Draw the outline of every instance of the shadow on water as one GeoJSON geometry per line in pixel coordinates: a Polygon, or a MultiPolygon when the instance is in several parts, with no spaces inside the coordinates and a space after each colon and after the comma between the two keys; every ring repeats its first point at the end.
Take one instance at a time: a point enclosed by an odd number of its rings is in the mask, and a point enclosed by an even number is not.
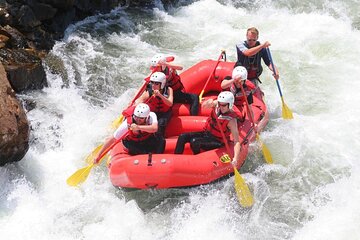
{"type": "Polygon", "coordinates": [[[138,206],[144,213],[148,213],[156,208],[160,208],[163,210],[167,210],[169,211],[177,207],[177,206],[185,201],[186,202],[191,192],[194,188],[175,188],[171,189],[149,189],[145,190],[131,189],[117,189],[116,194],[119,197],[124,197],[126,201],[135,200],[138,206]]]}

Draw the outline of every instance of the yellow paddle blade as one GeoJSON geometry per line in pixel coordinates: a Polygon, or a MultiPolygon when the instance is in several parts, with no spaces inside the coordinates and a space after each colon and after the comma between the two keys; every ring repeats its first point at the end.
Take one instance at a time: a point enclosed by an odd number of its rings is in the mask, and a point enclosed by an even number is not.
{"type": "Polygon", "coordinates": [[[89,164],[93,163],[94,158],[95,158],[103,146],[103,144],[101,144],[95,148],[86,158],[85,160],[87,164],[89,164]]]}
{"type": "Polygon", "coordinates": [[[199,103],[203,102],[202,101],[202,97],[204,92],[204,89],[203,89],[200,94],[199,97],[199,103]]]}
{"type": "Polygon", "coordinates": [[[262,150],[265,160],[268,164],[272,164],[273,162],[272,156],[269,149],[267,147],[261,140],[259,134],[256,134],[256,138],[259,142],[261,145],[262,150]]]}
{"type": "Polygon", "coordinates": [[[95,164],[90,164],[89,166],[82,168],[78,170],[67,179],[67,181],[66,181],[69,186],[77,186],[82,183],[86,180],[91,170],[94,165],[95,164]]]}
{"type": "Polygon", "coordinates": [[[283,119],[293,119],[293,115],[291,110],[289,108],[285,103],[282,97],[282,115],[283,119]]]}
{"type": "MultiPolygon", "coordinates": [[[[242,207],[250,207],[253,205],[254,201],[251,193],[246,183],[238,171],[235,166],[233,166],[234,170],[234,176],[235,174],[234,181],[234,185],[237,197],[242,207]]],[[[229,155],[225,154],[220,157],[220,160],[224,163],[231,163],[231,159],[229,155]]]]}
{"type": "Polygon", "coordinates": [[[249,188],[245,181],[240,174],[236,168],[237,167],[234,167],[234,171],[235,175],[234,179],[235,183],[235,188],[238,199],[242,207],[250,207],[254,204],[254,200],[251,193],[249,188]]]}
{"type": "Polygon", "coordinates": [[[113,121],[111,127],[112,125],[112,129],[117,129],[123,121],[124,118],[122,114],[121,116],[116,119],[113,121]]]}

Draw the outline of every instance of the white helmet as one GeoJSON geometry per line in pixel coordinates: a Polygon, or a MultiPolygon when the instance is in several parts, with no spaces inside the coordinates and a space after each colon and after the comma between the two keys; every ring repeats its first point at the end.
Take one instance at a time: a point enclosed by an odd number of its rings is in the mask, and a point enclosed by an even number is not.
{"type": "Polygon", "coordinates": [[[150,80],[152,82],[160,82],[161,84],[161,88],[162,90],[165,86],[166,82],[166,75],[162,72],[156,72],[151,75],[150,80]]]}
{"type": "Polygon", "coordinates": [[[219,104],[219,102],[222,103],[228,103],[229,105],[229,109],[233,109],[232,108],[234,104],[234,97],[233,93],[232,93],[229,91],[224,91],[219,94],[217,100],[219,104]]]}
{"type": "Polygon", "coordinates": [[[246,80],[248,75],[248,73],[245,67],[241,66],[238,66],[234,68],[232,72],[232,78],[234,79],[240,77],[241,80],[246,80]]]}
{"type": "Polygon", "coordinates": [[[135,107],[134,114],[135,116],[141,118],[147,118],[150,114],[150,109],[148,105],[144,103],[140,103],[135,107]]]}
{"type": "Polygon", "coordinates": [[[167,62],[166,61],[166,57],[164,55],[160,54],[156,54],[151,60],[151,66],[154,67],[158,66],[159,64],[167,62]]]}

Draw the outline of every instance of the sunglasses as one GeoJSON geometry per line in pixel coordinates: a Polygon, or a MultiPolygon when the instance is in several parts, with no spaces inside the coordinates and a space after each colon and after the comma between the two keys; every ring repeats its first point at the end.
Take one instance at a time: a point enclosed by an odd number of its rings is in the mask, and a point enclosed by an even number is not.
{"type": "Polygon", "coordinates": [[[150,81],[150,83],[156,85],[160,85],[162,83],[158,82],[150,81]]]}
{"type": "Polygon", "coordinates": [[[228,103],[218,103],[220,107],[223,107],[228,106],[228,103]]]}
{"type": "Polygon", "coordinates": [[[247,39],[248,42],[252,42],[257,41],[257,39],[247,39]]]}

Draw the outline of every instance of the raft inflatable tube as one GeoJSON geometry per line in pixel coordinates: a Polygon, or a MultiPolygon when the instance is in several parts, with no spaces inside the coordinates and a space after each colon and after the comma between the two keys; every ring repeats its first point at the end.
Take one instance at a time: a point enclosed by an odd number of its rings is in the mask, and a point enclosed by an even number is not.
{"type": "MultiPolygon", "coordinates": [[[[207,119],[210,114],[211,110],[200,107],[199,116],[189,116],[189,105],[185,104],[174,104],[172,109],[173,115],[166,129],[166,147],[163,154],[146,154],[131,156],[125,152],[122,143],[117,144],[110,153],[110,158],[108,166],[110,179],[113,185],[120,188],[137,189],[158,189],[175,188],[196,186],[210,183],[233,174],[233,166],[229,163],[223,163],[220,159],[223,155],[227,153],[225,147],[202,152],[193,156],[189,144],[185,144],[185,150],[183,154],[173,154],[178,136],[183,132],[198,131],[203,130],[207,119]]],[[[217,62],[212,60],[205,60],[188,69],[180,74],[182,82],[187,92],[198,94],[200,93],[213,70],[217,62]]],[[[205,99],[211,98],[215,99],[221,90],[220,83],[226,76],[230,76],[235,62],[220,62],[211,77],[203,95],[205,99]]],[[[239,129],[241,148],[240,160],[237,163],[237,169],[241,168],[245,161],[248,153],[248,147],[251,142],[255,141],[256,134],[246,111],[246,107],[243,105],[242,111],[245,115],[245,120],[238,125],[239,129]]],[[[263,93],[258,87],[253,95],[254,100],[251,106],[254,116],[254,120],[258,133],[265,127],[268,121],[268,113],[267,108],[263,100],[263,93]]],[[[233,157],[233,144],[229,143],[231,151],[229,154],[233,157]]]]}

